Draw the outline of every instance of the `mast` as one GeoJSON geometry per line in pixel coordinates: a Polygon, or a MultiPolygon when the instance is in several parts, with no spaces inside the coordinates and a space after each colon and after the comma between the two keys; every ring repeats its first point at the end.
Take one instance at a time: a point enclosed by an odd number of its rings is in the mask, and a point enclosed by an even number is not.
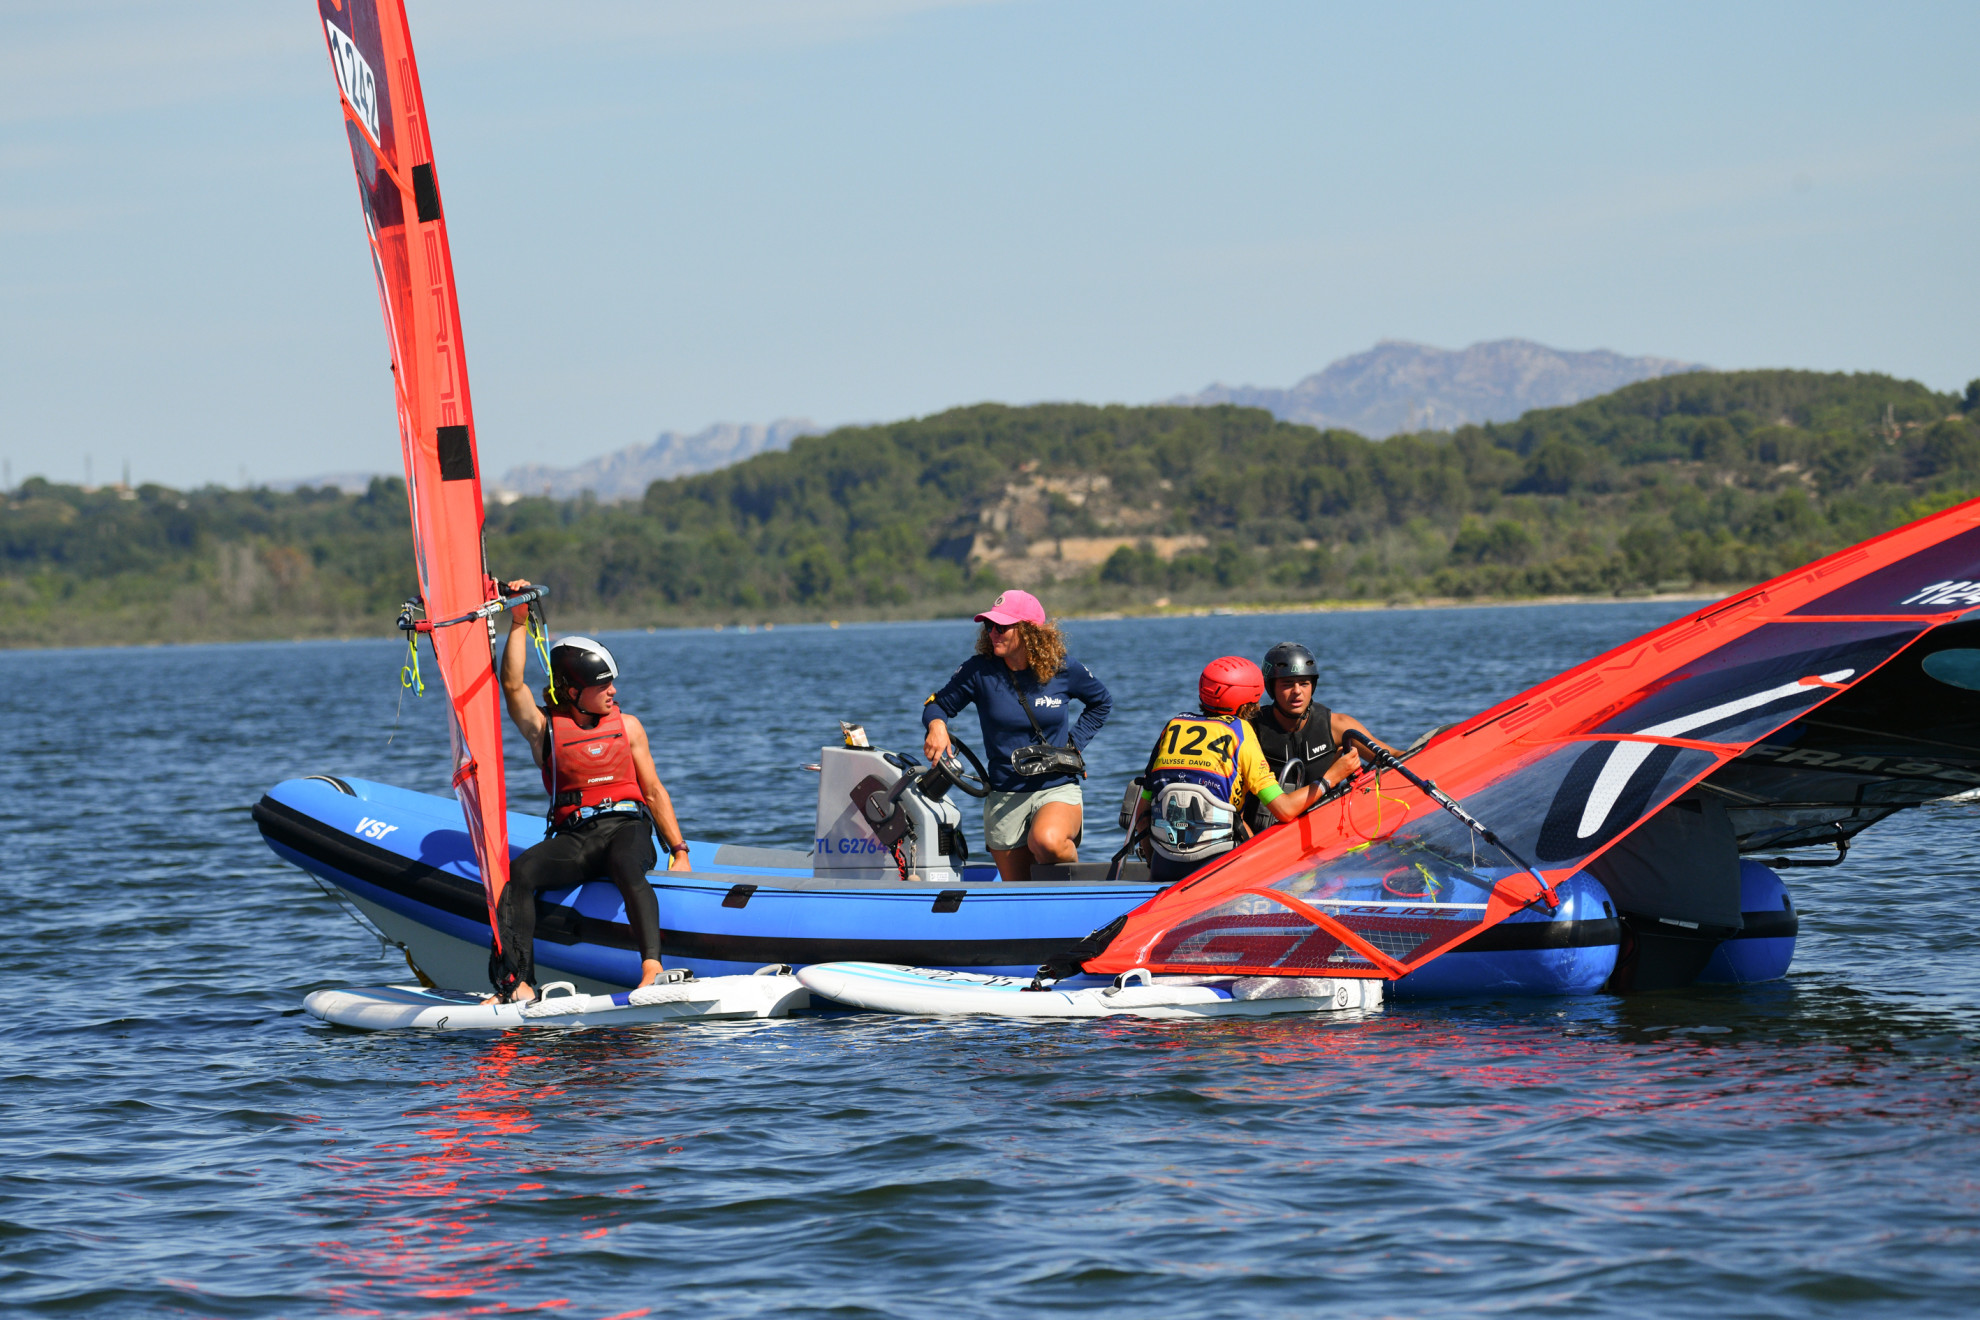
{"type": "Polygon", "coordinates": [[[495,905],[508,878],[507,815],[493,625],[481,612],[499,594],[483,560],[484,511],[475,434],[447,231],[403,0],[317,0],[332,68],[339,91],[388,338],[418,577],[438,664],[449,697],[454,786],[461,803],[483,881],[493,933],[495,905]]]}

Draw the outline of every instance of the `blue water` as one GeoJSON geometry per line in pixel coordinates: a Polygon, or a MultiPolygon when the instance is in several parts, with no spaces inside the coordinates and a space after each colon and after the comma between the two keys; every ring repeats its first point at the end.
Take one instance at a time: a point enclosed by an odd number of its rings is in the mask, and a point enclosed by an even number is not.
{"type": "MultiPolygon", "coordinates": [[[[1128,1318],[1518,1314],[1947,1315],[1980,1297],[1980,960],[1972,948],[1980,808],[1945,804],[1906,814],[1866,835],[1841,869],[1792,873],[1804,933],[1793,976],[1770,986],[1611,998],[1394,1005],[1368,1021],[937,1023],[869,1017],[506,1037],[365,1036],[326,1029],[300,1012],[302,994],[321,986],[405,979],[405,969],[259,842],[247,809],[268,783],[305,772],[350,773],[439,792],[447,767],[438,698],[396,705],[399,650],[382,641],[0,655],[0,954],[7,1011],[0,1093],[0,1311],[25,1315],[347,1316],[461,1314],[1006,1317],[1053,1311],[1128,1318]]],[[[804,846],[816,781],[797,767],[851,718],[889,747],[918,742],[917,706],[967,650],[966,624],[616,636],[625,704],[653,728],[662,773],[693,837],[804,846]]],[[[1323,696],[1394,741],[1463,715],[1671,617],[1678,606],[1634,605],[1075,623],[1073,647],[1115,690],[1117,714],[1094,748],[1086,857],[1112,851],[1114,796],[1207,657],[1298,637],[1323,654],[1323,696]]]]}

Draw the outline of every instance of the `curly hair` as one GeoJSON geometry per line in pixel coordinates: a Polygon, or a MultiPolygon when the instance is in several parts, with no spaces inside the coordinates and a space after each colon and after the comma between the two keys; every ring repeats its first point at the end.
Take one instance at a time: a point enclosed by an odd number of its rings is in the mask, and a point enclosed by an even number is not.
{"type": "MultiPolygon", "coordinates": [[[[1067,654],[1064,638],[1056,624],[1050,622],[1040,625],[1021,621],[1016,625],[1025,648],[1034,680],[1041,685],[1048,683],[1063,665],[1067,654]]],[[[985,624],[980,627],[974,650],[979,655],[993,655],[990,625],[985,624]]]]}

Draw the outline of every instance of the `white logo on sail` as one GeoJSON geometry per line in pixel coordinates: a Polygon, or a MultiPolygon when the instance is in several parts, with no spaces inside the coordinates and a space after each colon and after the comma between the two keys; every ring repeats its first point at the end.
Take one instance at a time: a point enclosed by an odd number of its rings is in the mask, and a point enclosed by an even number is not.
{"type": "Polygon", "coordinates": [[[1965,580],[1946,580],[1929,585],[1899,604],[1908,605],[1950,606],[1955,605],[1980,605],[1980,582],[1965,580]]]}
{"type": "Polygon", "coordinates": [[[354,41],[333,23],[325,19],[326,31],[332,54],[332,63],[345,98],[365,125],[375,143],[380,137],[378,114],[377,81],[373,71],[354,41]]]}
{"type": "MultiPolygon", "coordinates": [[[[1577,831],[1579,838],[1590,838],[1601,829],[1636,769],[1647,759],[1658,744],[1624,742],[1616,744],[1590,791],[1577,831]]],[[[1808,684],[1796,681],[1637,731],[1640,737],[1673,738],[1789,697],[1807,694],[1808,684]]],[[[1843,683],[1855,673],[1852,668],[1819,676],[1822,683],[1843,683]]]]}

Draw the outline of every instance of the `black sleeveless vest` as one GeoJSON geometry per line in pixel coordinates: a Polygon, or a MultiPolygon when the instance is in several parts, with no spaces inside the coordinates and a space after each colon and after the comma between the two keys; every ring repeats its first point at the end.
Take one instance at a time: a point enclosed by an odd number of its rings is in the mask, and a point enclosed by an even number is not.
{"type": "MultiPolygon", "coordinates": [[[[1297,730],[1288,733],[1280,724],[1270,707],[1263,708],[1251,723],[1261,750],[1283,789],[1290,791],[1318,781],[1342,754],[1331,733],[1332,710],[1316,700],[1310,707],[1306,718],[1297,730]]],[[[1267,806],[1253,801],[1246,814],[1255,833],[1277,822],[1267,806]]]]}

